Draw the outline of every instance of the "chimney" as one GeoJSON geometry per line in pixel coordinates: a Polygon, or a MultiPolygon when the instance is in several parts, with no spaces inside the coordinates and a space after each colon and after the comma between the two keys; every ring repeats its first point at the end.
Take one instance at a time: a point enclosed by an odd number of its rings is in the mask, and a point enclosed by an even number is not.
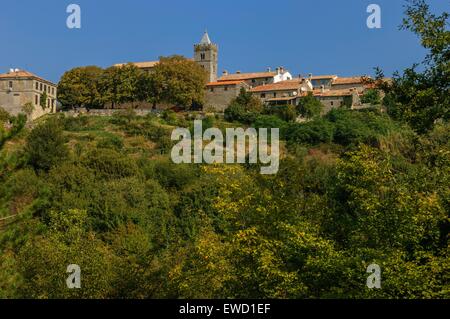
{"type": "Polygon", "coordinates": [[[312,80],[313,75],[314,74],[310,73],[308,75],[309,80],[312,80]]]}
{"type": "Polygon", "coordinates": [[[14,73],[14,69],[12,68],[11,67],[8,73],[14,73]]]}
{"type": "Polygon", "coordinates": [[[236,70],[236,74],[241,74],[241,71],[239,69],[237,72],[236,70]]]}
{"type": "Polygon", "coordinates": [[[325,86],[323,85],[321,85],[321,93],[325,93],[325,86]]]}
{"type": "Polygon", "coordinates": [[[222,74],[225,76],[228,75],[228,71],[226,70],[224,70],[222,74]]]}
{"type": "Polygon", "coordinates": [[[280,69],[278,66],[276,69],[276,73],[279,74],[280,74],[280,69]]]}
{"type": "Polygon", "coordinates": [[[267,70],[267,72],[271,72],[271,67],[268,67],[267,70]]]}
{"type": "Polygon", "coordinates": [[[283,74],[285,70],[284,71],[284,67],[281,66],[280,69],[280,74],[283,74]]]}
{"type": "Polygon", "coordinates": [[[21,71],[17,68],[13,70],[15,71],[13,72],[17,72],[21,71]]]}

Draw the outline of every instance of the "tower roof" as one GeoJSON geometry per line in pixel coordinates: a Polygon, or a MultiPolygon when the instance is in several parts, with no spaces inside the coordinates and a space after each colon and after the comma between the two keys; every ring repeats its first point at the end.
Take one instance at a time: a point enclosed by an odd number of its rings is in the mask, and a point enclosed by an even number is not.
{"type": "Polygon", "coordinates": [[[212,43],[210,39],[207,31],[206,30],[200,42],[200,44],[210,44],[212,43]]]}

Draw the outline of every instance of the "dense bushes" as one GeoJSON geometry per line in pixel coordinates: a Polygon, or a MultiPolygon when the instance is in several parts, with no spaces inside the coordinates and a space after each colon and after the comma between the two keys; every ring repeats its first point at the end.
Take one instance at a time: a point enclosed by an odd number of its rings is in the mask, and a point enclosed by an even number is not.
{"type": "Polygon", "coordinates": [[[65,160],[67,156],[67,148],[65,144],[62,127],[60,122],[56,120],[49,120],[33,129],[27,138],[27,143],[25,149],[25,151],[28,157],[29,164],[37,170],[43,170],[47,171],[55,165],[65,160]]]}

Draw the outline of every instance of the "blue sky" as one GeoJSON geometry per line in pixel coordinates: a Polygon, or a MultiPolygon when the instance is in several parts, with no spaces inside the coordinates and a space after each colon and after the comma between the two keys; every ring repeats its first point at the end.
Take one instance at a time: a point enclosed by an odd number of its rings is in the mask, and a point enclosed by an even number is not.
{"type": "MultiPolygon", "coordinates": [[[[399,31],[398,27],[402,21],[404,0],[229,0],[225,1],[209,0],[130,0],[124,1],[108,0],[45,0],[35,1],[16,0],[2,2],[0,13],[0,74],[13,67],[27,70],[57,82],[63,73],[73,67],[85,65],[98,65],[104,67],[121,62],[154,60],[163,55],[179,54],[191,57],[194,43],[199,41],[206,27],[212,40],[220,46],[220,61],[219,70],[263,71],[268,67],[284,66],[295,75],[302,73],[352,75],[373,74],[373,67],[380,66],[390,76],[394,70],[401,70],[423,59],[425,53],[416,36],[407,31],[399,31]],[[82,11],[82,29],[72,31],[66,27],[66,7],[72,3],[80,4],[82,11]],[[382,11],[382,29],[368,29],[366,25],[367,14],[366,9],[370,3],[380,4],[382,11]]],[[[427,0],[435,12],[449,11],[449,2],[445,0],[427,0]]]]}

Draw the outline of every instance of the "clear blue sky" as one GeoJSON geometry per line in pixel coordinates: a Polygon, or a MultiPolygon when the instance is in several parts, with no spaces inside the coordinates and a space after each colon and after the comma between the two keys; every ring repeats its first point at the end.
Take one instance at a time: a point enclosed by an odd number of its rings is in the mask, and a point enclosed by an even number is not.
{"type": "MultiPolygon", "coordinates": [[[[64,72],[73,67],[85,65],[98,65],[104,67],[120,62],[153,60],[162,55],[180,54],[191,57],[194,43],[199,41],[206,27],[212,40],[220,46],[220,71],[259,71],[271,67],[284,66],[294,74],[302,73],[351,75],[372,74],[375,66],[381,66],[388,75],[423,59],[424,52],[415,36],[407,31],[398,31],[402,19],[404,0],[231,0],[224,1],[210,0],[130,0],[124,1],[108,0],[45,0],[35,1],[16,0],[2,2],[0,13],[0,73],[5,72],[12,67],[28,70],[56,82],[64,72]],[[71,3],[80,4],[82,11],[82,27],[79,31],[66,28],[66,7],[71,3]],[[366,7],[372,3],[380,4],[382,11],[382,29],[368,29],[366,25],[366,7]]],[[[433,10],[438,12],[450,10],[449,0],[428,0],[433,10]]]]}

